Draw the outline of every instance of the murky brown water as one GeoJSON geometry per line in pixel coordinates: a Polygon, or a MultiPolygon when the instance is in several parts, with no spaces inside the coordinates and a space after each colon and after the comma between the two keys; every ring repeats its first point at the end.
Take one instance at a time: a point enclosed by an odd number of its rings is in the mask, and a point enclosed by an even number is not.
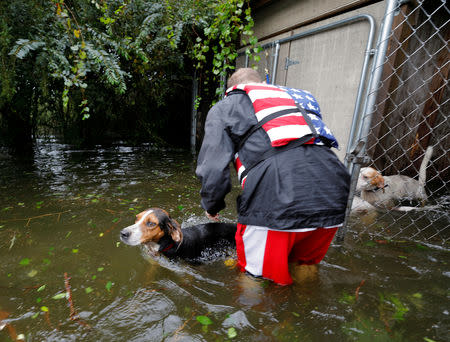
{"type": "MultiPolygon", "coordinates": [[[[188,152],[153,149],[150,145],[134,148],[125,146],[80,150],[53,142],[40,145],[32,161],[13,159],[0,154],[0,341],[8,341],[17,336],[32,341],[356,341],[446,341],[450,327],[449,288],[450,268],[448,251],[405,241],[389,242],[366,239],[353,241],[350,234],[343,246],[333,246],[320,266],[317,277],[312,276],[289,287],[283,287],[244,276],[230,265],[230,256],[221,253],[198,265],[149,258],[141,248],[126,246],[118,242],[119,229],[133,222],[134,215],[147,207],[158,206],[170,211],[172,216],[185,225],[205,222],[199,203],[199,184],[194,176],[195,160],[188,152]]],[[[236,186],[228,200],[228,208],[222,215],[225,220],[235,220],[234,197],[240,189],[236,186]]]]}

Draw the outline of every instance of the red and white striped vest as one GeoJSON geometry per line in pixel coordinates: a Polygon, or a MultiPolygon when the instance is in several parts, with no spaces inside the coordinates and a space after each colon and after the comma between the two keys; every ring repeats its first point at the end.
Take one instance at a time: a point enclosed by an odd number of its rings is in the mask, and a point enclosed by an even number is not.
{"type": "MultiPolygon", "coordinates": [[[[293,98],[284,90],[272,85],[257,83],[241,84],[233,86],[226,91],[226,95],[233,91],[239,90],[245,92],[249,97],[253,105],[256,118],[258,122],[267,134],[270,140],[272,147],[280,147],[286,145],[291,141],[315,134],[306,120],[300,111],[293,98]]],[[[245,169],[245,167],[239,158],[239,153],[235,154],[235,167],[242,187],[244,187],[245,181],[247,176],[241,177],[245,169]]],[[[309,144],[314,143],[314,137],[305,143],[309,144]]]]}
{"type": "Polygon", "coordinates": [[[226,93],[227,94],[234,90],[238,89],[244,91],[249,97],[253,105],[258,123],[269,118],[270,120],[263,124],[262,127],[268,135],[273,147],[277,147],[286,145],[291,141],[313,133],[302,114],[299,110],[293,98],[284,90],[275,86],[258,83],[259,84],[242,84],[236,85],[228,89],[226,93]],[[271,119],[270,116],[278,113],[286,113],[282,115],[271,119]]]}

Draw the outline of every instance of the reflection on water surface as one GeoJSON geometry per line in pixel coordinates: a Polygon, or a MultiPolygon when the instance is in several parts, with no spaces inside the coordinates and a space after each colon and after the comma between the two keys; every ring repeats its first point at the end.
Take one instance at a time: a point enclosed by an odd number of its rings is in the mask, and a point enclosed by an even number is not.
{"type": "MultiPolygon", "coordinates": [[[[450,273],[448,252],[411,242],[374,240],[354,241],[348,236],[345,245],[332,247],[316,273],[304,276],[302,282],[289,287],[280,287],[262,280],[249,278],[236,270],[226,253],[213,255],[204,263],[195,265],[182,261],[149,258],[143,249],[119,244],[118,235],[120,229],[132,223],[135,214],[146,208],[156,206],[164,208],[184,226],[206,221],[199,205],[199,184],[194,176],[195,162],[189,152],[157,149],[149,145],[130,147],[121,145],[84,150],[79,150],[53,142],[40,144],[32,161],[2,155],[0,159],[0,295],[0,341],[7,341],[17,337],[33,341],[220,341],[375,341],[422,341],[426,338],[437,341],[445,341],[449,327],[448,284],[450,273]]],[[[222,214],[224,220],[233,221],[235,216],[234,199],[240,188],[236,185],[227,201],[228,207],[222,214]]]]}

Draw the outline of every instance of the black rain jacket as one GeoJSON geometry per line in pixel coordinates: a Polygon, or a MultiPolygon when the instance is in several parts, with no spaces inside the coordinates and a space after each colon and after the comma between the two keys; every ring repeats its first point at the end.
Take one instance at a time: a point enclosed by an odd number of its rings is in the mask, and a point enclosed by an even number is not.
{"type": "MultiPolygon", "coordinates": [[[[306,228],[328,227],[343,223],[349,189],[350,177],[345,167],[329,147],[317,145],[303,145],[276,154],[261,162],[249,171],[242,193],[237,200],[238,222],[242,224],[261,226],[284,230],[306,228]]],[[[224,198],[231,188],[229,165],[234,159],[240,140],[251,127],[257,123],[252,103],[246,94],[239,93],[230,95],[213,106],[208,114],[205,125],[205,135],[198,157],[196,173],[202,184],[200,193],[202,207],[213,216],[225,207],[224,198]]],[[[239,151],[239,157],[245,167],[258,160],[262,153],[273,148],[265,131],[261,127],[251,135],[239,151]]]]}

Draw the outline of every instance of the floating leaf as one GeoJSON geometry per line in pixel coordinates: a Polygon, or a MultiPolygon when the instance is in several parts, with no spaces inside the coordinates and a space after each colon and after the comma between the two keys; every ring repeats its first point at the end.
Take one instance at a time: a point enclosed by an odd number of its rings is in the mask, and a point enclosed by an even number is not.
{"type": "Polygon", "coordinates": [[[12,238],[10,243],[9,250],[11,250],[15,243],[16,239],[16,235],[15,232],[12,238]]]}
{"type": "Polygon", "coordinates": [[[36,303],[39,304],[42,300],[41,296],[40,298],[39,296],[36,300],[36,303]]]}
{"type": "Polygon", "coordinates": [[[416,244],[416,248],[422,250],[428,250],[431,249],[427,247],[420,244],[416,244]]]}
{"type": "Polygon", "coordinates": [[[48,307],[44,306],[43,305],[40,309],[42,310],[40,311],[47,312],[49,311],[48,307]]]}
{"type": "Polygon", "coordinates": [[[110,291],[113,285],[114,284],[110,281],[109,280],[105,286],[105,288],[109,291],[110,291]]]}
{"type": "Polygon", "coordinates": [[[227,332],[228,337],[231,338],[235,338],[237,335],[236,329],[234,327],[230,327],[227,332]]]}
{"type": "Polygon", "coordinates": [[[36,319],[38,317],[39,313],[38,311],[37,313],[36,313],[32,316],[31,317],[32,319],[36,319]]]}
{"type": "Polygon", "coordinates": [[[301,317],[299,316],[301,315],[296,312],[290,312],[296,317],[301,317]]]}
{"type": "Polygon", "coordinates": [[[91,287],[88,287],[86,288],[85,289],[86,294],[88,294],[94,291],[93,290],[91,287]]]}
{"type": "Polygon", "coordinates": [[[72,231],[69,231],[66,235],[65,237],[66,239],[71,235],[72,231]]]}
{"type": "Polygon", "coordinates": [[[25,265],[23,266],[28,265],[29,265],[29,264],[31,260],[28,258],[23,258],[19,263],[21,265],[25,265]]]}
{"type": "Polygon", "coordinates": [[[41,261],[46,265],[49,265],[51,262],[49,259],[45,258],[41,261]]]}
{"type": "Polygon", "coordinates": [[[40,286],[37,290],[37,292],[39,292],[43,291],[46,287],[45,283],[44,285],[40,286]]]}
{"type": "Polygon", "coordinates": [[[118,222],[119,220],[119,218],[115,218],[111,221],[114,223],[118,222]]]}
{"type": "Polygon", "coordinates": [[[60,293],[52,297],[52,299],[53,299],[57,300],[69,297],[67,296],[67,292],[63,292],[65,293],[60,293]]]}
{"type": "Polygon", "coordinates": [[[226,259],[224,262],[224,264],[228,267],[234,267],[236,263],[235,260],[230,258],[231,259],[226,259]]]}
{"type": "Polygon", "coordinates": [[[416,298],[421,299],[423,297],[421,293],[416,293],[412,295],[415,299],[416,298]]]}
{"type": "Polygon", "coordinates": [[[354,295],[344,293],[340,299],[339,300],[340,303],[347,304],[353,304],[355,302],[356,298],[356,296],[354,295]]]}
{"type": "Polygon", "coordinates": [[[30,277],[34,277],[38,272],[38,271],[33,269],[33,270],[30,271],[27,275],[30,277]]]}
{"type": "Polygon", "coordinates": [[[213,323],[211,319],[209,317],[205,316],[201,315],[203,316],[196,316],[196,320],[199,322],[203,325],[209,325],[213,323]]]}
{"type": "Polygon", "coordinates": [[[72,253],[77,253],[80,251],[77,249],[72,249],[72,253]]]}
{"type": "Polygon", "coordinates": [[[104,269],[104,267],[98,267],[97,270],[98,272],[102,272],[104,269]]]}
{"type": "Polygon", "coordinates": [[[403,259],[407,259],[407,257],[403,255],[399,255],[398,257],[403,259]]]}

